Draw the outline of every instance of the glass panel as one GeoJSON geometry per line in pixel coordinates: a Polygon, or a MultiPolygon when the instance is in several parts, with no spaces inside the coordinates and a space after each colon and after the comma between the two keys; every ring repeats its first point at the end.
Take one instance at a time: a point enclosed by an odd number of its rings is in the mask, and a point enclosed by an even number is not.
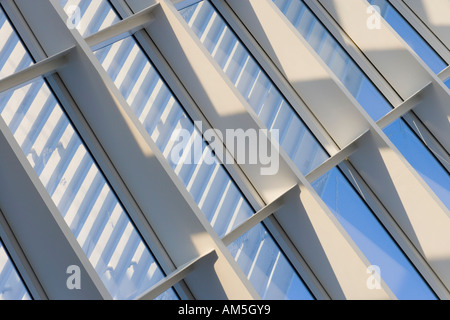
{"type": "Polygon", "coordinates": [[[142,293],[164,277],[151,254],[112,191],[55,98],[41,77],[24,86],[0,94],[0,114],[10,129],[27,158],[55,203],[86,254],[113,297],[117,299],[131,299],[142,293]]]}
{"type": "Polygon", "coordinates": [[[450,78],[449,78],[445,80],[444,83],[449,89],[450,87],[450,78]]]}
{"type": "Polygon", "coordinates": [[[184,18],[229,78],[258,115],[261,121],[271,130],[279,130],[280,144],[300,170],[305,175],[321,164],[329,157],[316,139],[308,129],[292,107],[286,100],[236,36],[211,4],[207,1],[202,1],[180,11],[184,18]]]}
{"type": "MultiPolygon", "coordinates": [[[[393,109],[385,98],[356,64],[348,54],[332,36],[302,0],[273,0],[274,2],[305,38],[313,47],[319,55],[329,66],[372,118],[376,121],[393,109]],[[321,41],[314,40],[311,35],[317,28],[322,32],[315,31],[321,37],[321,41]],[[347,64],[344,69],[343,64],[347,64]]],[[[399,125],[391,126],[385,132],[403,155],[420,174],[442,201],[448,205],[448,194],[450,190],[448,172],[434,156],[432,148],[428,149],[425,144],[406,124],[402,118],[399,125]]]]}
{"type": "Polygon", "coordinates": [[[219,235],[223,236],[237,226],[252,216],[254,212],[224,168],[218,161],[191,120],[132,36],[94,52],[121,92],[136,115],[163,154],[207,217],[219,235]]]}
{"type": "Polygon", "coordinates": [[[120,20],[116,13],[107,0],[59,0],[60,5],[62,6],[69,17],[68,26],[74,26],[78,30],[83,37],[87,37],[107,27],[112,25],[120,20]]]}
{"type": "MultiPolygon", "coordinates": [[[[119,89],[138,118],[183,183],[221,238],[253,215],[254,211],[220,162],[203,139],[201,134],[167,86],[148,58],[138,45],[133,37],[129,37],[95,52],[97,57],[119,89]]],[[[276,265],[278,260],[287,261],[283,254],[276,245],[272,237],[268,235],[263,238],[258,237],[252,233],[248,241],[238,241],[231,245],[231,249],[239,247],[241,251],[258,252],[258,259],[252,256],[253,270],[259,270],[259,279],[248,273],[249,279],[258,279],[253,282],[263,297],[289,298],[288,292],[280,293],[280,290],[290,290],[291,286],[281,284],[282,279],[288,278],[298,286],[298,291],[307,290],[293,268],[288,263],[278,268],[270,268],[270,265],[276,265]],[[264,288],[259,285],[259,280],[266,282],[264,288]]]]}
{"type": "Polygon", "coordinates": [[[450,210],[450,175],[438,162],[434,156],[430,153],[404,121],[399,119],[384,129],[385,133],[420,175],[447,207],[450,210]]]}
{"type": "Polygon", "coordinates": [[[296,28],[333,72],[372,118],[376,121],[380,119],[386,114],[392,110],[391,106],[343,48],[322,24],[302,0],[273,0],[283,13],[296,28]],[[316,30],[314,33],[310,30],[316,30]]]}
{"type": "Polygon", "coordinates": [[[398,299],[435,299],[434,293],[430,289],[416,270],[384,228],[338,168],[334,168],[322,177],[314,182],[313,186],[348,233],[367,258],[371,264],[379,267],[381,277],[391,289],[398,299]]]}
{"type": "MultiPolygon", "coordinates": [[[[131,299],[142,293],[165,276],[140,236],[97,166],[45,81],[40,77],[22,86],[0,94],[0,115],[7,124],[31,165],[45,187],[105,285],[115,299],[131,299]]],[[[2,56],[1,60],[16,59],[12,56],[2,56]]],[[[172,292],[169,297],[176,298],[176,294],[172,292]]],[[[27,52],[21,43],[22,51],[27,52]]]]}
{"type": "Polygon", "coordinates": [[[18,36],[6,16],[3,10],[0,7],[0,79],[4,78],[29,66],[33,63],[23,46],[18,36]]]}
{"type": "Polygon", "coordinates": [[[262,224],[258,224],[228,247],[231,253],[262,298],[270,300],[314,300],[311,294],[296,274],[288,260],[284,256],[271,236],[262,224]]]}
{"type": "Polygon", "coordinates": [[[409,23],[387,0],[367,0],[371,5],[375,5],[379,7],[381,11],[381,14],[388,23],[419,56],[433,71],[437,74],[447,67],[447,65],[442,59],[409,23]]]}
{"type": "Polygon", "coordinates": [[[16,270],[1,241],[0,242],[0,300],[32,300],[24,284],[18,274],[16,270]]]}

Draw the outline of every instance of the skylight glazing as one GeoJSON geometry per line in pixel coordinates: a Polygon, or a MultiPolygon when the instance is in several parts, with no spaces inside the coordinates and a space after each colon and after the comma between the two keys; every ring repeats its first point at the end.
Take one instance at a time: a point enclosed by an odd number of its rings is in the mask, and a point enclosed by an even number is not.
{"type": "MultiPolygon", "coordinates": [[[[105,179],[57,100],[44,79],[40,77],[28,83],[0,94],[0,115],[7,125],[43,184],[111,295],[117,299],[131,299],[141,294],[165,276],[105,179]]],[[[173,291],[168,291],[160,298],[177,298],[173,291]]],[[[15,59],[15,56],[8,55],[2,50],[1,60],[15,59]]],[[[24,46],[18,42],[26,56],[31,59],[24,46]]],[[[4,12],[0,10],[0,19],[5,19],[4,12]]]]}
{"type": "MultiPolygon", "coordinates": [[[[277,6],[329,67],[372,118],[377,121],[391,111],[392,107],[386,99],[357,65],[349,55],[322,24],[302,0],[273,0],[277,6]]],[[[446,206],[450,209],[450,174],[439,161],[447,161],[443,159],[434,157],[433,147],[428,145],[419,138],[403,119],[400,119],[401,125],[393,125],[384,131],[399,150],[439,197],[446,206]],[[415,146],[413,151],[410,146],[415,146]]]]}
{"type": "Polygon", "coordinates": [[[423,38],[409,23],[392,5],[388,0],[367,0],[370,4],[378,7],[381,14],[386,21],[403,39],[431,69],[434,73],[438,74],[449,65],[445,62],[427,42],[423,38]]]}
{"type": "Polygon", "coordinates": [[[114,24],[120,20],[115,12],[108,2],[103,0],[59,0],[60,5],[63,7],[68,16],[68,25],[69,25],[77,29],[83,37],[87,37],[105,28],[114,24]]]}
{"type": "Polygon", "coordinates": [[[264,71],[257,63],[223,19],[214,8],[209,1],[201,1],[193,5],[180,10],[180,13],[216,61],[269,130],[278,129],[279,133],[280,144],[302,173],[306,175],[328,159],[328,155],[297,114],[289,103],[282,95],[264,71]]]}
{"type": "Polygon", "coordinates": [[[355,190],[347,179],[337,167],[336,167],[314,182],[313,186],[336,217],[367,258],[371,265],[375,266],[379,271],[381,277],[393,292],[398,299],[405,300],[427,300],[436,298],[434,294],[411,263],[372,212],[364,201],[355,190]]]}
{"type": "MultiPolygon", "coordinates": [[[[191,119],[186,113],[133,37],[128,37],[95,52],[97,57],[113,80],[144,127],[172,167],[218,234],[224,236],[253,215],[254,211],[220,162],[206,143],[191,119]],[[173,154],[180,141],[187,141],[182,150],[181,157],[174,161],[173,154]],[[201,148],[196,157],[195,145],[201,148]],[[190,138],[183,137],[187,133],[190,138]]],[[[246,236],[239,239],[230,245],[230,249],[262,297],[275,297],[279,299],[287,299],[296,294],[300,297],[311,299],[312,297],[273,239],[261,223],[246,236]],[[244,260],[252,264],[251,269],[247,269],[244,260]]]]}
{"type": "Polygon", "coordinates": [[[3,243],[0,240],[0,300],[31,300],[29,293],[22,280],[18,274],[16,269],[4,247],[3,243]]]}
{"type": "MultiPolygon", "coordinates": [[[[282,97],[236,36],[232,32],[228,26],[209,1],[202,1],[180,11],[183,17],[230,79],[254,108],[268,128],[272,128],[274,113],[260,111],[268,109],[274,105],[283,111],[283,105],[287,103],[282,97]],[[251,96],[255,89],[259,89],[259,95],[251,96]],[[259,99],[252,100],[253,96],[259,99]]],[[[323,56],[327,51],[328,62],[339,77],[352,92],[358,96],[364,78],[363,74],[331,37],[326,34],[324,29],[305,8],[297,5],[293,7],[298,16],[291,13],[289,17],[302,27],[303,33],[308,35],[308,41],[315,43],[315,48],[322,48],[323,56]],[[298,17],[307,12],[309,17],[303,20],[298,17]]],[[[346,188],[343,192],[346,198],[360,199],[359,205],[360,215],[350,216],[351,219],[360,219],[364,216],[364,226],[356,226],[358,232],[363,234],[372,228],[382,228],[365,203],[361,201],[359,195],[352,189],[346,188]]],[[[286,133],[286,138],[297,142],[298,155],[305,151],[304,155],[318,159],[324,160],[325,156],[315,157],[324,153],[316,140],[311,136],[308,146],[314,144],[316,149],[312,150],[301,145],[304,136],[299,131],[286,133]]],[[[389,246],[378,250],[397,250],[394,259],[394,264],[401,260],[410,268],[402,274],[409,273],[418,283],[423,283],[422,279],[409,263],[388,235],[384,238],[374,238],[376,245],[381,246],[380,242],[390,240],[389,246]]],[[[328,189],[332,184],[332,177],[326,176],[315,185],[318,191],[328,189]]],[[[295,161],[304,174],[315,167],[311,163],[320,164],[320,161],[312,161],[309,166],[299,166],[299,162],[295,161]]],[[[366,89],[373,94],[378,92],[367,78],[366,89]]],[[[298,118],[291,108],[290,113],[284,117],[288,122],[298,118]]],[[[374,248],[369,246],[365,247],[360,243],[365,254],[369,255],[374,253],[374,248]]],[[[293,1],[277,2],[282,8],[297,3],[293,1]]],[[[402,295],[404,288],[391,283],[397,294],[402,295]]],[[[294,154],[288,150],[288,154],[293,160],[297,160],[294,154]]],[[[342,211],[349,212],[354,209],[343,206],[342,211]]],[[[384,113],[390,110],[386,101],[384,113]]],[[[362,93],[360,99],[369,99],[362,93]]],[[[357,221],[353,220],[349,222],[355,225],[357,221]]],[[[334,203],[329,201],[325,198],[325,203],[334,203]]],[[[281,126],[286,129],[286,122],[281,126]]],[[[384,97],[378,99],[384,102],[384,97]]],[[[278,115],[283,113],[278,111],[278,115]]]]}

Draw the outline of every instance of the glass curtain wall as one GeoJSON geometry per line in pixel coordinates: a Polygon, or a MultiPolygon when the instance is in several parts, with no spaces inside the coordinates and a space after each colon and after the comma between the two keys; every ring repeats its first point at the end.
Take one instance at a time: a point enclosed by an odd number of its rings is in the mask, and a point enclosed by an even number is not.
{"type": "Polygon", "coordinates": [[[367,0],[370,4],[379,8],[379,12],[385,20],[403,39],[417,54],[428,66],[434,73],[438,74],[448,66],[447,64],[435,51],[423,38],[409,23],[394,7],[388,0],[367,0]]]}
{"type": "MultiPolygon", "coordinates": [[[[37,175],[49,194],[111,295],[116,299],[132,299],[143,293],[160,280],[164,278],[164,274],[103,175],[44,78],[39,77],[23,85],[0,94],[0,115],[10,130],[37,175]]],[[[8,34],[9,38],[0,37],[4,44],[0,49],[0,56],[5,74],[11,74],[33,63],[32,59],[9,22],[4,12],[0,9],[1,32],[8,34]],[[11,54],[12,49],[16,51],[19,55],[11,54]]],[[[178,297],[170,290],[159,297],[169,299],[178,297]]]]}
{"type": "Polygon", "coordinates": [[[27,289],[19,275],[3,244],[0,239],[0,300],[31,300],[31,297],[27,289]]]}
{"type": "MultiPolygon", "coordinates": [[[[139,45],[134,37],[130,36],[98,50],[95,54],[150,136],[167,160],[210,222],[219,236],[224,236],[255,213],[224,167],[215,156],[212,150],[203,139],[201,134],[139,45]]],[[[229,246],[231,252],[262,298],[267,299],[314,299],[301,279],[262,222],[261,223],[229,246]]],[[[103,17],[107,17],[110,24],[121,19],[116,13],[114,19],[110,16],[114,10],[107,0],[83,3],[88,9],[93,6],[104,13],[89,13],[103,17]]],[[[83,36],[87,36],[97,31],[101,27],[106,27],[107,23],[96,23],[97,29],[80,25],[79,29],[83,36]]],[[[69,5],[77,5],[73,2],[60,1],[70,15],[69,5]]],[[[88,25],[85,16],[89,10],[81,10],[81,21],[88,25]]]]}
{"type": "MultiPolygon", "coordinates": [[[[280,143],[303,174],[307,174],[328,157],[319,143],[306,128],[298,116],[254,59],[249,52],[209,1],[204,0],[180,9],[180,13],[225,73],[239,90],[269,129],[280,127],[284,131],[284,139],[280,143]]],[[[347,223],[342,223],[366,256],[372,258],[371,263],[381,266],[383,278],[398,297],[406,299],[412,296],[416,298],[433,299],[434,295],[417,272],[362,199],[339,170],[335,168],[319,179],[313,184],[317,191],[340,220],[347,219],[347,223]],[[419,289],[412,292],[408,289],[411,286],[419,289]]],[[[302,2],[296,0],[276,2],[281,8],[286,9],[292,5],[298,16],[289,11],[289,18],[298,25],[300,23],[308,35],[315,34],[310,39],[323,46],[331,64],[349,89],[363,101],[370,101],[369,97],[361,92],[361,88],[377,98],[386,111],[391,110],[384,99],[376,95],[377,91],[354,63],[350,63],[344,51],[331,41],[325,46],[325,39],[329,38],[324,32],[317,20],[304,6],[302,2]],[[301,17],[305,12],[309,13],[303,21],[301,17]]],[[[382,113],[377,110],[372,113],[381,118],[382,113]]]]}
{"type": "MultiPolygon", "coordinates": [[[[371,117],[376,121],[380,119],[392,110],[392,106],[363,72],[350,56],[325,27],[302,0],[273,0],[275,4],[328,66],[371,117]]],[[[420,139],[403,119],[399,119],[383,130],[398,149],[447,207],[450,209],[450,174],[440,162],[446,160],[438,157],[433,148],[420,139]]]]}

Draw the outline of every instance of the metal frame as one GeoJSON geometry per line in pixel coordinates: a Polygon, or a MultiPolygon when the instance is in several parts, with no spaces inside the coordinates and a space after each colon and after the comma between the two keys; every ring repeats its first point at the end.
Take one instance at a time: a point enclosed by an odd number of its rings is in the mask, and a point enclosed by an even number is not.
{"type": "MultiPolygon", "coordinates": [[[[420,101],[423,91],[427,90],[426,87],[422,90],[421,90],[415,95],[409,98],[407,102],[401,104],[398,108],[394,109],[391,113],[379,121],[378,125],[382,128],[392,121],[402,116],[407,112],[416,106],[420,101]]],[[[348,148],[352,148],[352,144],[351,144],[343,150],[342,155],[339,153],[333,156],[329,161],[330,163],[335,162],[336,164],[345,158],[346,153],[349,152],[350,154],[354,152],[354,150],[344,151],[348,148]]],[[[442,290],[442,283],[438,279],[438,284],[433,286],[439,288],[436,290],[440,292],[440,297],[448,297],[448,292],[446,289],[442,290]]],[[[433,277],[433,271],[428,270],[427,277],[433,277]]],[[[234,13],[240,11],[234,7],[234,13]]],[[[318,175],[313,172],[310,177],[318,175]]],[[[343,164],[340,164],[345,168],[347,167],[343,164]]],[[[248,21],[248,16],[246,16],[246,21],[248,21]]],[[[321,167],[316,170],[320,171],[321,167]]],[[[321,170],[326,171],[326,168],[321,170]]],[[[277,59],[272,58],[273,61],[277,59]]],[[[227,1],[228,3],[233,1],[227,1]]],[[[326,167],[326,164],[322,165],[326,167]]],[[[418,260],[415,257],[414,260],[418,260]]],[[[251,32],[250,34],[255,34],[251,32]]],[[[444,212],[446,211],[444,208],[444,212]]]]}
{"type": "MultiPolygon", "coordinates": [[[[374,84],[377,88],[393,107],[400,106],[404,101],[392,85],[387,81],[376,67],[364,54],[334,19],[317,0],[303,0],[325,26],[336,40],[344,47],[347,52],[374,84]]],[[[410,127],[424,142],[431,151],[435,154],[438,161],[449,170],[450,157],[449,153],[445,150],[436,138],[415,114],[413,109],[412,112],[404,114],[404,120],[408,123],[410,127]]],[[[439,74],[439,78],[444,81],[447,77],[450,68],[447,68],[439,74]]]]}

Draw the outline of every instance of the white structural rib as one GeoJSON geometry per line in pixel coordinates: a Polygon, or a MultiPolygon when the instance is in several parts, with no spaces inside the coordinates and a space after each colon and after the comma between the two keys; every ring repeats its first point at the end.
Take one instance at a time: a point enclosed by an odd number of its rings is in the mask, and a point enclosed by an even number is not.
{"type": "Polygon", "coordinates": [[[206,253],[195,259],[183,265],[178,268],[172,273],[156,284],[145,293],[135,300],[153,300],[163,293],[168,290],[176,284],[181,281],[197,267],[200,264],[215,252],[215,250],[210,250],[212,251],[206,253]]]}
{"type": "Polygon", "coordinates": [[[446,68],[438,74],[438,76],[442,81],[446,81],[449,77],[450,79],[450,66],[446,68]]]}
{"type": "Polygon", "coordinates": [[[0,92],[4,92],[17,86],[22,85],[38,77],[50,74],[55,72],[69,62],[69,54],[74,50],[74,46],[70,48],[52,56],[37,63],[25,69],[7,77],[1,80],[0,81],[0,92]]]}
{"type": "Polygon", "coordinates": [[[369,131],[367,131],[361,135],[347,146],[341,150],[307,175],[306,178],[310,183],[314,182],[316,180],[333,168],[338,165],[343,161],[350,157],[353,153],[357,151],[360,144],[369,131]]]}
{"type": "Polygon", "coordinates": [[[85,39],[88,44],[94,51],[100,48],[111,44],[119,40],[129,36],[148,25],[153,19],[153,13],[154,9],[157,5],[157,3],[129,17],[90,36],[85,39]]]}
{"type": "Polygon", "coordinates": [[[227,234],[222,240],[226,246],[227,246],[250,230],[265,219],[277,211],[287,200],[292,193],[299,192],[299,186],[295,185],[288,190],[274,201],[264,207],[243,223],[227,234]]]}
{"type": "Polygon", "coordinates": [[[377,125],[382,129],[386,127],[395,121],[403,116],[419,104],[423,100],[425,92],[431,88],[432,84],[431,82],[413,95],[408,99],[388,113],[384,117],[377,121],[377,125]]]}

